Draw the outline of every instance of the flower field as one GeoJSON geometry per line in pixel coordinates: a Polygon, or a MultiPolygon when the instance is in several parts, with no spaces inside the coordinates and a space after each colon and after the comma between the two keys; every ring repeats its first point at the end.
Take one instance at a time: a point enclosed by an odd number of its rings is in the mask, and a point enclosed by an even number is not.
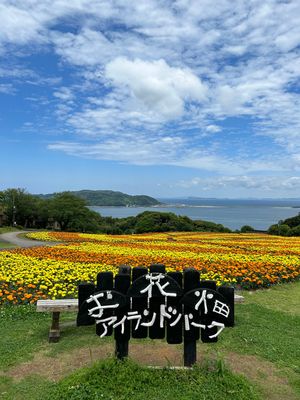
{"type": "Polygon", "coordinates": [[[294,237],[283,238],[261,234],[185,233],[174,233],[112,236],[99,234],[89,234],[46,232],[35,232],[27,235],[33,239],[56,242],[55,246],[50,246],[8,250],[0,252],[0,304],[15,304],[34,303],[40,298],[60,298],[77,296],[77,287],[80,282],[93,282],[98,272],[110,270],[116,273],[120,264],[135,266],[148,266],[153,263],[164,263],[168,271],[181,270],[192,266],[200,271],[202,279],[216,279],[218,284],[229,283],[246,289],[264,287],[297,279],[299,275],[300,265],[300,238],[294,237]]]}

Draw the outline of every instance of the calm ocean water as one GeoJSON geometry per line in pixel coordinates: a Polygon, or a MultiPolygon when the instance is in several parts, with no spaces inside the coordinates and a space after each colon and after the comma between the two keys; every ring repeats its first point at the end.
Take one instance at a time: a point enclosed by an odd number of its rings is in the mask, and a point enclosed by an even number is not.
{"type": "Polygon", "coordinates": [[[98,212],[103,216],[111,216],[115,218],[121,218],[131,216],[135,216],[144,211],[153,211],[172,212],[178,215],[185,215],[194,220],[200,219],[220,223],[232,229],[239,229],[244,225],[249,225],[258,230],[266,230],[271,225],[276,223],[280,220],[297,215],[300,211],[300,200],[240,200],[218,199],[158,199],[166,204],[164,207],[89,207],[93,210],[98,212]]]}

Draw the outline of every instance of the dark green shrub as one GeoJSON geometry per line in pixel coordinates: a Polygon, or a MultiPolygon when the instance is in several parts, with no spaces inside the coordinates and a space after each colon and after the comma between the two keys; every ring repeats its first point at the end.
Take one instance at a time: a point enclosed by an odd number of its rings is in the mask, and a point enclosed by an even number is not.
{"type": "Polygon", "coordinates": [[[241,233],[245,233],[254,232],[254,228],[253,227],[248,225],[245,225],[241,227],[240,231],[241,233]]]}

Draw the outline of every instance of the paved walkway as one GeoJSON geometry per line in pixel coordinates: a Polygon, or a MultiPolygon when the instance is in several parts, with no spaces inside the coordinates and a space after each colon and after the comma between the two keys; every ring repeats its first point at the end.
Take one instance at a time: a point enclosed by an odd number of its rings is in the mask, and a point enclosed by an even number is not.
{"type": "MultiPolygon", "coordinates": [[[[25,247],[46,246],[51,246],[56,245],[59,243],[57,242],[46,242],[34,240],[23,238],[18,237],[18,235],[23,234],[29,232],[33,232],[31,231],[14,231],[16,232],[12,232],[4,233],[0,234],[0,241],[5,242],[16,245],[21,247],[25,247]]],[[[4,248],[3,246],[2,249],[4,248]]]]}

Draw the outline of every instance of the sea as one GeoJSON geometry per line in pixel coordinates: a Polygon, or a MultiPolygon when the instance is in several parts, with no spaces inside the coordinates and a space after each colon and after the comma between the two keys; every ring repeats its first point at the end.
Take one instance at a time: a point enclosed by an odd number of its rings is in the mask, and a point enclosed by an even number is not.
{"type": "Polygon", "coordinates": [[[259,200],[253,199],[242,200],[234,199],[205,199],[201,198],[173,199],[157,199],[165,205],[150,207],[102,207],[94,206],[89,208],[99,213],[103,216],[110,216],[116,218],[123,218],[131,216],[135,216],[145,211],[152,211],[171,212],[180,215],[186,216],[193,220],[206,220],[221,224],[233,230],[238,230],[244,225],[250,225],[256,230],[266,231],[269,226],[287,218],[295,216],[300,212],[300,199],[263,199],[259,200]]]}

